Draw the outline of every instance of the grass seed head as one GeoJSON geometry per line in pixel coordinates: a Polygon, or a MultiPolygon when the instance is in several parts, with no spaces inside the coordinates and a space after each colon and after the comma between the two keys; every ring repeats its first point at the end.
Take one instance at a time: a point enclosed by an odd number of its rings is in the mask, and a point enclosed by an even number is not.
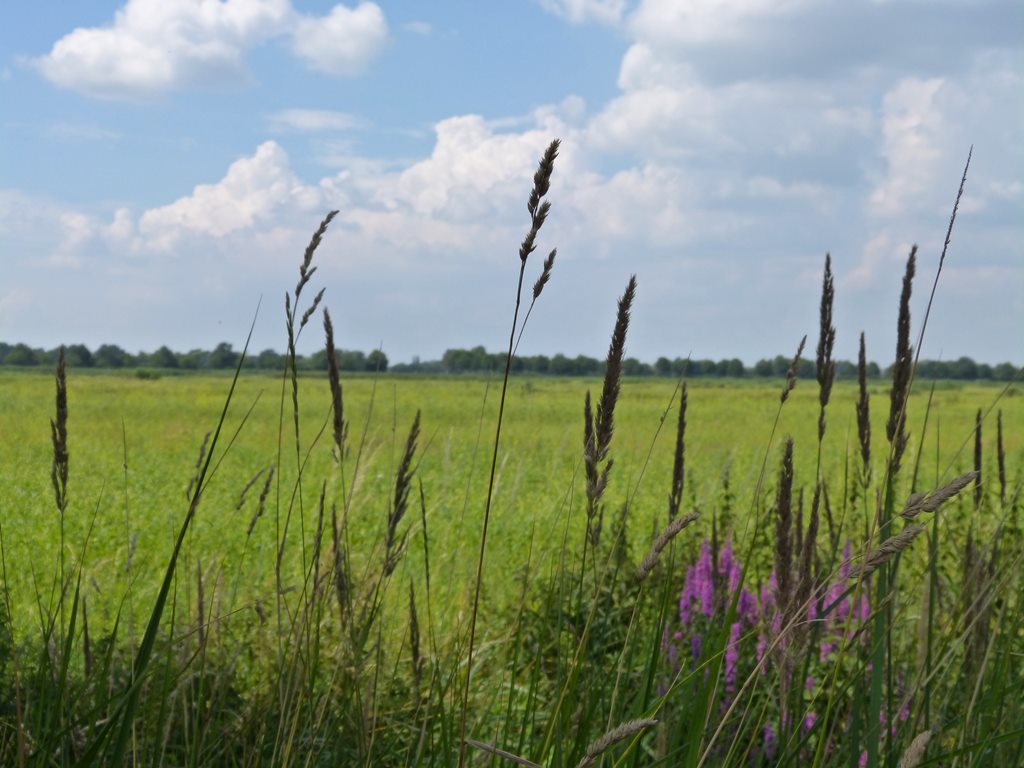
{"type": "Polygon", "coordinates": [[[51,420],[51,432],[53,455],[51,474],[52,485],[54,489],[56,505],[62,519],[67,507],[67,489],[69,470],[68,434],[67,430],[68,414],[65,351],[62,345],[59,350],[55,376],[55,418],[51,420]]]}
{"type": "Polygon", "coordinates": [[[816,376],[819,386],[819,399],[820,407],[818,429],[818,439],[822,441],[825,429],[825,409],[829,401],[835,375],[835,362],[832,357],[836,333],[833,320],[834,284],[830,255],[826,255],[820,307],[820,322],[819,337],[816,354],[816,376]]]}
{"type": "MultiPolygon", "coordinates": [[[[885,540],[874,550],[866,556],[863,568],[863,576],[866,577],[879,567],[890,560],[897,554],[908,548],[913,541],[925,530],[926,526],[922,524],[914,524],[906,526],[900,533],[885,540]]],[[[855,568],[851,576],[858,577],[862,574],[855,568]]]]}
{"type": "Polygon", "coordinates": [[[933,734],[931,730],[927,730],[920,733],[915,737],[902,756],[898,764],[898,768],[918,768],[924,757],[927,747],[931,740],[933,734]]]}
{"type": "Polygon", "coordinates": [[[870,481],[871,451],[871,432],[869,398],[867,383],[867,366],[865,344],[865,335],[861,331],[858,356],[858,378],[859,394],[856,406],[856,410],[858,429],[858,438],[862,463],[862,484],[866,487],[870,481]]]}
{"type": "Polygon", "coordinates": [[[780,403],[785,403],[796,384],[798,371],[807,337],[804,335],[800,342],[796,353],[786,373],[786,380],[780,396],[780,403]]]}
{"type": "Polygon", "coordinates": [[[543,266],[542,272],[533,286],[533,300],[537,300],[542,292],[544,287],[550,279],[551,274],[555,260],[557,249],[553,249],[545,260],[543,266]]]}
{"type": "Polygon", "coordinates": [[[892,445],[892,461],[891,472],[894,476],[898,470],[908,439],[906,431],[906,408],[912,376],[913,358],[913,348],[910,341],[910,303],[913,280],[915,273],[917,246],[911,248],[906,266],[899,305],[896,354],[893,366],[893,380],[890,396],[890,412],[886,428],[887,438],[892,445]]]}
{"type": "Polygon", "coordinates": [[[319,246],[326,231],[331,222],[339,212],[332,209],[322,221],[317,229],[314,233],[305,251],[302,263],[300,265],[300,278],[296,286],[295,293],[295,299],[297,300],[303,288],[312,276],[316,268],[311,266],[312,259],[315,252],[319,246]]]}
{"type": "Polygon", "coordinates": [[[974,496],[974,503],[976,511],[981,505],[983,488],[982,487],[982,411],[979,407],[976,414],[974,434],[974,471],[975,475],[974,496]]]}
{"type": "Polygon", "coordinates": [[[597,763],[599,757],[614,745],[639,733],[644,730],[657,724],[657,720],[647,718],[628,721],[610,730],[588,746],[583,759],[578,763],[577,768],[589,768],[597,763]]]}
{"type": "Polygon", "coordinates": [[[675,537],[686,527],[696,520],[699,516],[699,512],[692,512],[684,516],[674,518],[655,540],[650,550],[636,570],[637,581],[642,583],[654,569],[661,553],[675,537]]]}
{"type": "Polygon", "coordinates": [[[347,426],[344,419],[344,410],[343,391],[340,379],[332,322],[328,311],[325,306],[323,320],[326,338],[325,342],[329,384],[332,398],[332,419],[333,435],[338,461],[342,461],[344,457],[344,442],[347,431],[347,426]]]}
{"type": "Polygon", "coordinates": [[[542,200],[549,190],[551,177],[560,144],[560,140],[554,139],[545,152],[534,175],[534,185],[528,200],[528,211],[531,217],[531,227],[521,245],[519,255],[522,263],[525,263],[529,256],[536,249],[536,238],[547,217],[550,210],[550,202],[542,200]]]}
{"type": "Polygon", "coordinates": [[[679,511],[685,482],[685,445],[686,413],[688,401],[687,385],[684,383],[681,390],[674,455],[672,485],[668,500],[668,516],[670,521],[676,517],[679,511]]]}
{"type": "Polygon", "coordinates": [[[1005,505],[1006,501],[1006,479],[1005,456],[1003,437],[1002,409],[997,412],[997,465],[999,485],[999,496],[1001,505],[1005,505]]]}
{"type": "Polygon", "coordinates": [[[420,427],[420,412],[418,409],[409,432],[403,456],[396,474],[393,498],[387,520],[385,547],[385,556],[384,575],[389,577],[396,567],[404,546],[405,537],[398,538],[397,529],[407,510],[412,478],[415,471],[413,463],[420,427]]]}
{"type": "Polygon", "coordinates": [[[977,471],[972,471],[955,478],[948,483],[941,486],[930,493],[913,493],[907,500],[903,509],[900,514],[904,519],[911,520],[923,513],[931,513],[937,511],[940,506],[950,499],[954,497],[968,485],[979,478],[977,471]]]}
{"type": "Polygon", "coordinates": [[[776,603],[781,614],[785,617],[792,595],[793,553],[792,496],[793,474],[793,441],[791,437],[786,441],[780,473],[776,501],[776,537],[774,553],[776,580],[776,603]]]}

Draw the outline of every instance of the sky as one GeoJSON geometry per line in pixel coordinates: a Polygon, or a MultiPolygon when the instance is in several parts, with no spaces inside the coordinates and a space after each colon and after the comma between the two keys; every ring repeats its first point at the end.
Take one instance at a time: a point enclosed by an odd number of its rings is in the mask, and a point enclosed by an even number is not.
{"type": "MultiPolygon", "coordinates": [[[[549,195],[553,208],[525,272],[529,288],[551,248],[559,249],[553,275],[530,317],[520,353],[604,355],[614,321],[615,301],[634,272],[639,283],[626,353],[650,362],[659,356],[755,360],[793,352],[804,333],[814,347],[824,254],[834,259],[837,358],[856,359],[859,332],[866,332],[869,359],[892,360],[900,280],[912,243],[920,246],[913,304],[914,336],[923,318],[968,150],[975,150],[921,353],[926,358],[1024,362],[1024,8],[1018,0],[561,0],[342,3],[288,0],[36,0],[0,6],[0,340],[40,346],[115,343],[129,350],[210,348],[225,340],[240,349],[259,303],[252,348],[284,349],[284,293],[294,287],[303,250],[326,211],[340,210],[314,260],[341,348],[369,350],[381,345],[392,361],[438,359],[446,348],[507,345],[533,171],[551,139],[563,140],[549,195]]],[[[308,353],[323,342],[317,322],[299,345],[308,353]]]]}

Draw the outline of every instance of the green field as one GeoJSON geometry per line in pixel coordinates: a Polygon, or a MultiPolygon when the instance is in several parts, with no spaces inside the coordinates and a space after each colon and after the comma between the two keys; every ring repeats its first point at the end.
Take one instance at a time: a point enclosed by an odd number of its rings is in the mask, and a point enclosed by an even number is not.
{"type": "MultiPolygon", "coordinates": [[[[501,381],[481,378],[355,377],[343,380],[348,449],[340,465],[332,452],[330,389],[325,376],[298,379],[299,441],[296,447],[289,380],[248,374],[238,380],[198,506],[156,620],[149,620],[190,503],[188,494],[205,434],[216,427],[232,380],[223,376],[141,377],[70,372],[67,377],[70,480],[63,527],[52,487],[54,378],[38,374],[0,373],[0,495],[7,634],[0,634],[8,717],[0,720],[0,755],[58,765],[24,745],[26,730],[89,762],[91,742],[109,756],[127,748],[143,764],[453,765],[457,757],[463,665],[501,381]],[[406,436],[418,409],[422,418],[407,511],[394,530],[401,556],[389,573],[384,542],[406,436]],[[134,747],[104,731],[90,707],[117,715],[124,685],[134,747]],[[355,612],[338,611],[332,586],[341,550],[355,612]],[[129,671],[133,655],[153,659],[132,703],[129,671]],[[37,651],[69,638],[66,669],[37,651]],[[253,517],[270,466],[275,472],[260,519],[253,517]],[[341,520],[343,547],[332,541],[332,518],[341,520]]],[[[632,572],[667,519],[679,404],[677,381],[655,378],[624,379],[617,405],[602,540],[588,547],[583,440],[583,395],[600,393],[601,380],[513,377],[509,383],[481,595],[468,732],[555,765],[575,765],[593,739],[619,722],[656,713],[661,724],[627,749],[635,764],[774,764],[774,754],[816,756],[822,766],[895,759],[925,725],[944,734],[937,754],[988,755],[987,765],[1009,764],[1024,748],[1022,711],[1004,697],[1022,682],[1020,495],[1024,462],[1024,403],[1021,387],[919,382],[908,402],[909,443],[893,502],[896,512],[913,489],[928,491],[982,462],[982,496],[966,491],[929,518],[930,534],[904,553],[893,612],[874,611],[837,655],[795,630],[809,686],[805,692],[787,687],[799,671],[754,647],[769,634],[770,594],[761,587],[760,618],[741,639],[699,617],[687,629],[705,644],[700,667],[679,666],[666,644],[704,541],[719,559],[732,538],[752,592],[768,582],[772,567],[783,442],[794,439],[793,508],[799,522],[809,517],[817,467],[818,384],[802,380],[780,410],[781,382],[689,382],[682,509],[701,516],[672,543],[648,588],[638,587],[632,572]],[[881,742],[869,728],[871,711],[906,723],[881,742]],[[708,689],[700,670],[725,658],[724,687],[708,689]],[[741,711],[732,707],[736,674],[749,687],[741,711]],[[1005,486],[999,481],[996,419],[1001,422],[1005,486]],[[966,708],[956,692],[966,684],[977,692],[966,708]],[[870,670],[889,658],[892,681],[870,670]],[[878,657],[865,638],[888,636],[878,657]],[[780,713],[798,706],[803,728],[780,713]],[[745,650],[731,663],[728,643],[745,650]],[[791,740],[776,748],[776,730],[791,740]],[[980,444],[974,426],[983,413],[980,444]]],[[[837,382],[828,409],[820,475],[830,499],[810,561],[822,590],[835,584],[843,542],[868,552],[886,535],[871,530],[881,508],[890,384],[870,382],[873,472],[867,494],[858,483],[857,383],[837,382]]],[[[730,599],[718,582],[716,618],[730,599]]]]}
{"type": "MultiPolygon", "coordinates": [[[[70,506],[65,520],[68,552],[79,552],[92,527],[85,572],[97,594],[97,626],[109,624],[117,608],[100,597],[121,588],[128,542],[135,539],[132,561],[143,597],[155,587],[188,504],[185,496],[204,434],[215,426],[230,382],[223,377],[186,376],[143,381],[127,375],[77,375],[69,373],[70,506]]],[[[372,552],[383,531],[396,462],[416,410],[422,410],[422,452],[417,474],[423,485],[434,564],[466,590],[474,567],[500,383],[478,378],[414,378],[385,376],[344,382],[351,451],[366,437],[351,520],[360,552],[372,552]]],[[[529,378],[512,380],[501,447],[489,555],[512,571],[562,543],[547,536],[567,518],[581,531],[583,512],[580,489],[583,393],[600,391],[600,380],[529,378]]],[[[721,515],[723,474],[727,472],[735,525],[741,525],[766,451],[775,465],[783,438],[795,438],[797,488],[813,485],[818,403],[815,382],[799,382],[770,447],[767,443],[778,406],[780,384],[743,381],[689,383],[685,508],[706,512],[698,530],[709,532],[713,510],[721,515]]],[[[0,462],[5,469],[1,492],[9,588],[19,607],[15,617],[21,632],[32,628],[37,583],[58,559],[59,525],[50,479],[53,379],[43,375],[0,375],[0,417],[4,426],[0,462]]],[[[277,463],[281,379],[250,375],[241,379],[227,423],[232,432],[253,407],[211,483],[189,539],[189,558],[233,570],[246,550],[239,605],[271,594],[275,528],[273,503],[248,542],[246,534],[260,487],[253,488],[239,509],[240,492],[258,470],[277,463]]],[[[658,427],[675,394],[675,380],[626,379],[617,411],[613,476],[607,496],[612,506],[632,498],[631,542],[637,552],[646,547],[652,529],[663,524],[672,468],[675,406],[660,436],[658,427]]],[[[922,451],[919,444],[929,384],[921,384],[910,402],[911,464],[921,450],[920,488],[971,468],[976,410],[988,411],[1002,391],[998,386],[937,383],[922,451]]],[[[847,479],[846,455],[856,463],[855,383],[840,383],[833,394],[824,449],[824,475],[840,508],[847,479]]],[[[311,450],[302,490],[308,536],[315,532],[315,506],[322,480],[328,483],[328,503],[342,496],[327,434],[311,450]]],[[[302,447],[304,453],[329,415],[330,399],[326,377],[300,380],[302,447]]],[[[1011,478],[1019,482],[1024,434],[1024,400],[1015,386],[999,400],[1011,478]]],[[[874,451],[883,452],[889,387],[882,380],[871,385],[874,451]]],[[[296,459],[288,412],[279,470],[285,505],[294,483],[296,459]]],[[[488,586],[493,599],[503,601],[515,584],[496,575],[488,586]]],[[[994,411],[982,427],[987,444],[995,445],[994,411]]],[[[404,567],[418,575],[417,547],[404,567]]],[[[995,453],[985,455],[994,480],[995,453]]],[[[455,585],[452,600],[466,598],[455,585]]]]}

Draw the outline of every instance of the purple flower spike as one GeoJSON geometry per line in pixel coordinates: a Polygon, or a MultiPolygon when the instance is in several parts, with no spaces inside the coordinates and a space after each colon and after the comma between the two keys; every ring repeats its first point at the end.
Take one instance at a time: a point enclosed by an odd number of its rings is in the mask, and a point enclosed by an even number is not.
{"type": "Polygon", "coordinates": [[[714,576],[710,549],[707,539],[702,542],[700,554],[696,567],[695,578],[695,591],[700,600],[701,612],[708,617],[712,616],[714,612],[714,576]]]}
{"type": "Polygon", "coordinates": [[[753,625],[757,623],[758,619],[758,611],[757,600],[751,592],[744,587],[740,593],[737,610],[739,617],[749,625],[753,625]]]}
{"type": "Polygon", "coordinates": [[[696,596],[695,586],[696,578],[696,570],[694,566],[690,566],[687,571],[684,587],[680,597],[679,609],[680,623],[685,626],[689,626],[692,619],[691,604],[696,596]]]}
{"type": "Polygon", "coordinates": [[[735,691],[737,661],[739,657],[739,644],[741,633],[741,622],[734,622],[730,628],[730,639],[725,654],[725,681],[726,691],[731,692],[735,691]]]}
{"type": "Polygon", "coordinates": [[[775,757],[777,749],[777,738],[775,730],[771,723],[766,723],[763,730],[764,748],[765,757],[770,760],[775,757]]]}

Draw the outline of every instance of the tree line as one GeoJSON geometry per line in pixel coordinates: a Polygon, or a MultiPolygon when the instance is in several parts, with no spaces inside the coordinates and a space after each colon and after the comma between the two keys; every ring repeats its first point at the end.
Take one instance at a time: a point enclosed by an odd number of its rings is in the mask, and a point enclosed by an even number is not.
{"type": "MultiPolygon", "coordinates": [[[[175,352],[164,345],[152,352],[130,353],[116,345],[104,344],[92,351],[82,343],[65,346],[65,358],[67,366],[75,368],[121,369],[202,370],[235,369],[242,353],[233,349],[231,343],[223,342],[211,350],[193,349],[187,352],[175,352]]],[[[0,365],[23,367],[56,365],[59,348],[47,350],[30,347],[24,344],[8,344],[0,341],[0,365]]],[[[388,370],[388,358],[382,350],[374,350],[368,353],[355,350],[336,350],[339,366],[346,371],[384,372],[388,370]]],[[[269,348],[258,353],[247,355],[243,367],[252,370],[281,371],[285,363],[285,355],[269,348]]],[[[297,355],[296,364],[300,370],[327,370],[326,350],[320,350],[310,355],[297,355]]]]}
{"type": "MultiPolygon", "coordinates": [[[[762,358],[749,367],[737,358],[714,360],[659,357],[654,363],[643,362],[635,358],[623,359],[623,373],[628,376],[699,377],[737,378],[752,377],[784,377],[793,361],[791,357],[779,355],[772,358],[762,358]]],[[[438,361],[421,362],[415,357],[411,363],[394,364],[391,368],[392,372],[424,373],[479,373],[504,370],[505,354],[488,352],[481,345],[470,349],[448,349],[438,361]]],[[[927,379],[984,380],[1011,381],[1018,375],[1018,368],[1009,362],[993,365],[978,363],[968,357],[950,361],[919,360],[917,376],[927,379]]],[[[581,355],[573,357],[557,354],[552,356],[540,355],[515,357],[512,364],[512,372],[572,376],[603,376],[605,360],[581,355]]],[[[836,378],[852,379],[857,377],[857,364],[847,361],[836,361],[836,378]]],[[[798,375],[803,378],[815,378],[814,359],[800,360],[798,375]]],[[[869,362],[866,370],[870,379],[889,375],[888,368],[882,369],[877,362],[869,362]]]]}
{"type": "MultiPolygon", "coordinates": [[[[194,349],[187,352],[175,352],[164,345],[152,352],[129,353],[117,345],[106,344],[92,350],[80,343],[65,347],[66,362],[71,368],[190,370],[234,369],[241,354],[225,341],[211,350],[194,349]]],[[[470,349],[448,349],[439,360],[421,361],[417,356],[409,363],[390,364],[384,351],[337,350],[339,368],[350,372],[388,372],[414,374],[475,374],[504,371],[505,353],[489,352],[481,345],[470,349]]],[[[762,358],[749,367],[737,358],[714,360],[659,357],[653,364],[630,357],[623,361],[623,375],[633,376],[745,378],[743,377],[784,377],[791,363],[791,357],[780,355],[771,358],[762,358]]],[[[996,364],[978,363],[966,356],[951,361],[919,360],[917,377],[928,379],[1011,381],[1020,374],[1019,368],[1008,362],[996,364]]],[[[516,356],[512,365],[512,372],[562,376],[603,376],[605,360],[582,355],[573,356],[557,355],[516,356]]],[[[53,366],[57,362],[58,348],[47,350],[0,342],[0,365],[16,367],[53,366]]],[[[253,370],[280,371],[285,363],[285,355],[266,348],[260,353],[247,355],[243,368],[253,370]]],[[[299,370],[327,370],[325,349],[309,355],[299,355],[296,362],[299,370]]],[[[842,379],[857,378],[857,365],[849,361],[836,361],[836,377],[842,379]]],[[[802,359],[798,371],[799,377],[814,378],[814,360],[802,359]]],[[[867,364],[868,378],[879,378],[890,373],[874,361],[867,364]]]]}

